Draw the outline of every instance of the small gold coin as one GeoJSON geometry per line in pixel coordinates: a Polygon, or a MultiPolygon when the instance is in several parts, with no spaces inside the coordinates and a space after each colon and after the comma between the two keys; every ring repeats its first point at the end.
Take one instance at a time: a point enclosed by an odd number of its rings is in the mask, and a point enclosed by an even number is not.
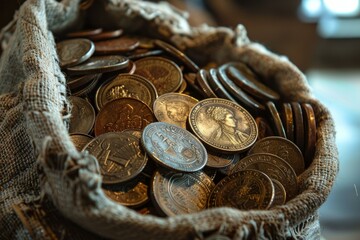
{"type": "Polygon", "coordinates": [[[256,140],[258,135],[258,131],[256,123],[254,119],[249,112],[239,105],[229,100],[216,98],[209,98],[199,102],[191,109],[189,116],[189,123],[193,131],[198,138],[210,147],[225,153],[233,153],[245,151],[253,145],[256,140]]]}

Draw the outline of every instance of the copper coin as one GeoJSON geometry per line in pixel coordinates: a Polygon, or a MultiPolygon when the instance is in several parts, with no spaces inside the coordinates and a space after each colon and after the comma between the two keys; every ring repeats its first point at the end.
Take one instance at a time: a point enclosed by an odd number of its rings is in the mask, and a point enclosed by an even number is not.
{"type": "Polygon", "coordinates": [[[106,55],[113,54],[119,54],[133,50],[139,46],[139,42],[137,39],[128,37],[122,37],[118,38],[109,40],[95,42],[95,53],[98,54],[108,54],[106,55]]]}
{"type": "Polygon", "coordinates": [[[148,191],[148,186],[145,178],[140,175],[132,180],[128,182],[115,185],[104,186],[102,190],[109,198],[118,203],[124,206],[135,208],[139,207],[145,204],[149,200],[148,191]]]}
{"type": "Polygon", "coordinates": [[[82,149],[94,138],[91,136],[86,134],[78,133],[72,133],[71,135],[70,133],[70,138],[73,143],[78,151],[82,151],[82,149]]]}
{"type": "Polygon", "coordinates": [[[278,111],[274,103],[270,101],[266,103],[267,109],[269,113],[270,120],[272,121],[274,128],[275,133],[278,137],[279,136],[286,138],[286,135],[285,130],[283,125],[278,111]]]}
{"type": "Polygon", "coordinates": [[[91,104],[87,101],[79,97],[70,96],[69,99],[72,105],[71,113],[71,117],[69,127],[69,133],[81,133],[88,134],[92,129],[94,125],[95,117],[95,111],[91,104]]]}
{"type": "Polygon", "coordinates": [[[158,121],[165,122],[176,125],[185,129],[186,129],[186,125],[190,110],[198,101],[198,100],[190,96],[184,94],[176,93],[167,93],[158,97],[155,101],[153,106],[154,114],[158,121]]]}
{"type": "Polygon", "coordinates": [[[261,99],[265,101],[276,101],[280,99],[280,95],[269,87],[258,80],[258,79],[248,66],[243,63],[237,62],[232,62],[234,63],[229,63],[222,66],[220,68],[225,70],[230,79],[238,86],[245,91],[253,96],[261,99]]]}
{"type": "Polygon", "coordinates": [[[304,143],[305,139],[304,132],[304,121],[302,109],[300,103],[296,102],[292,102],[291,104],[293,111],[294,122],[295,128],[295,142],[301,151],[304,151],[304,143]]]}
{"type": "Polygon", "coordinates": [[[182,52],[173,46],[167,43],[160,40],[156,40],[154,41],[155,45],[159,47],[173,56],[179,60],[192,72],[196,73],[199,71],[199,67],[187,56],[182,52]]]}
{"type": "Polygon", "coordinates": [[[63,68],[74,66],[78,64],[82,63],[89,59],[93,54],[95,50],[95,48],[93,42],[87,39],[79,38],[75,39],[71,39],[62,41],[57,43],[56,46],[57,51],[59,58],[60,67],[63,68]]]}
{"type": "Polygon", "coordinates": [[[250,95],[245,92],[232,81],[228,76],[226,72],[226,67],[229,65],[222,65],[218,70],[218,78],[226,90],[235,98],[237,102],[248,109],[253,111],[256,112],[265,110],[265,109],[264,105],[259,102],[250,95]]]}
{"type": "Polygon", "coordinates": [[[219,79],[218,78],[218,71],[215,69],[213,68],[209,70],[209,74],[208,82],[211,88],[216,95],[217,96],[220,98],[222,98],[230,100],[234,102],[236,102],[236,99],[229,93],[228,92],[221,83],[219,79]]]}
{"type": "Polygon", "coordinates": [[[239,105],[229,100],[216,98],[209,98],[199,102],[191,109],[189,116],[189,123],[192,130],[199,139],[211,147],[225,153],[235,153],[244,151],[251,147],[256,140],[258,135],[258,131],[256,123],[254,119],[249,112],[239,105]]]}
{"type": "Polygon", "coordinates": [[[282,205],[286,203],[286,190],[282,184],[277,180],[273,179],[271,179],[273,183],[274,187],[274,198],[270,208],[274,208],[273,207],[282,205]]]}
{"type": "Polygon", "coordinates": [[[89,75],[85,75],[78,77],[80,76],[73,77],[69,77],[67,80],[67,85],[70,89],[71,90],[75,90],[85,86],[90,83],[96,78],[99,78],[98,74],[87,74],[89,75]]]}
{"type": "Polygon", "coordinates": [[[188,214],[198,212],[206,208],[207,201],[210,194],[215,185],[211,179],[201,171],[194,173],[161,172],[157,171],[154,176],[152,183],[152,191],[151,191],[153,203],[167,216],[176,216],[182,214],[188,214]]]}
{"type": "Polygon", "coordinates": [[[123,34],[123,30],[121,29],[117,29],[119,30],[108,31],[99,33],[99,34],[89,36],[87,37],[93,41],[98,41],[110,39],[119,37],[123,34]]]}
{"type": "Polygon", "coordinates": [[[148,57],[158,56],[164,53],[162,52],[164,51],[157,49],[153,50],[148,50],[140,52],[134,51],[128,54],[128,58],[132,60],[135,60],[148,57]]]}
{"type": "Polygon", "coordinates": [[[239,155],[237,154],[225,154],[208,150],[208,160],[206,164],[207,167],[214,168],[224,168],[231,165],[235,160],[235,159],[239,157],[239,155]]]}
{"type": "Polygon", "coordinates": [[[246,157],[242,159],[238,163],[232,170],[232,174],[238,171],[241,171],[247,169],[253,169],[258,170],[266,174],[272,179],[278,180],[285,188],[287,193],[287,200],[294,198],[298,193],[298,186],[296,173],[293,169],[286,161],[275,155],[266,153],[256,153],[258,154],[253,154],[246,157]]]}
{"type": "Polygon", "coordinates": [[[138,75],[128,74],[118,74],[115,78],[105,82],[97,89],[95,100],[96,104],[96,108],[99,110],[107,103],[113,100],[123,98],[125,97],[130,98],[134,98],[140,100],[152,108],[154,102],[158,95],[154,85],[146,79],[138,75]]]}
{"type": "Polygon", "coordinates": [[[126,133],[110,132],[96,137],[84,147],[83,151],[87,151],[91,154],[96,157],[99,164],[102,177],[102,182],[105,184],[113,184],[126,182],[134,178],[139,175],[145,166],[147,161],[147,156],[142,154],[141,148],[139,144],[139,141],[136,137],[126,133]]]}
{"type": "Polygon", "coordinates": [[[152,111],[146,104],[139,100],[131,98],[120,98],[107,103],[101,109],[96,118],[94,130],[95,130],[95,136],[98,136],[104,133],[109,132],[120,132],[127,129],[140,130],[144,129],[147,125],[155,121],[155,118],[152,111]]]}
{"type": "Polygon", "coordinates": [[[255,143],[249,151],[248,154],[249,155],[256,153],[268,153],[273,154],[281,158],[291,165],[291,166],[295,171],[298,176],[303,172],[305,168],[303,155],[299,148],[292,142],[288,139],[276,136],[270,136],[272,137],[267,137],[260,140],[255,143]]]}
{"type": "Polygon", "coordinates": [[[307,103],[302,103],[301,105],[303,110],[304,116],[305,137],[305,146],[304,151],[305,163],[306,167],[308,167],[312,161],[315,152],[316,140],[316,123],[315,114],[311,104],[307,103]]]}
{"type": "Polygon", "coordinates": [[[208,79],[209,75],[208,71],[204,69],[200,69],[198,73],[197,74],[196,81],[202,91],[204,97],[207,98],[217,98],[216,94],[215,94],[211,88],[208,83],[208,79]]]}
{"type": "Polygon", "coordinates": [[[258,135],[258,140],[262,139],[269,136],[273,136],[275,135],[271,126],[267,119],[263,117],[259,116],[255,118],[255,119],[258,129],[259,134],[258,135]]]}
{"type": "Polygon", "coordinates": [[[294,142],[294,132],[295,132],[294,128],[294,124],[293,113],[292,108],[290,103],[283,103],[282,106],[282,110],[281,114],[282,120],[285,130],[287,139],[294,142]]]}
{"type": "Polygon", "coordinates": [[[171,92],[175,92],[180,86],[183,79],[182,72],[178,66],[173,62],[167,59],[160,57],[148,57],[135,61],[136,69],[135,73],[144,77],[153,83],[158,92],[159,96],[165,93],[171,92]]]}
{"type": "Polygon", "coordinates": [[[148,154],[159,164],[169,169],[184,172],[194,172],[202,169],[205,165],[207,161],[207,153],[205,148],[201,142],[196,137],[186,130],[177,126],[163,122],[154,122],[145,127],[141,138],[142,144],[148,154]]]}
{"type": "Polygon", "coordinates": [[[128,67],[129,61],[130,60],[125,57],[121,56],[113,56],[109,55],[111,56],[104,56],[92,57],[82,64],[75,66],[67,68],[67,72],[70,74],[75,75],[81,75],[98,73],[102,73],[115,71],[123,69],[128,67]]]}
{"type": "Polygon", "coordinates": [[[270,207],[274,197],[274,187],[270,178],[262,172],[254,170],[243,170],[230,175],[221,180],[215,187],[210,196],[208,202],[208,207],[230,207],[242,210],[263,209],[267,209],[270,207]]]}
{"type": "Polygon", "coordinates": [[[97,28],[95,29],[89,29],[73,32],[71,32],[65,35],[68,37],[73,38],[87,38],[91,36],[99,34],[103,31],[102,28],[97,28]]]}
{"type": "Polygon", "coordinates": [[[177,93],[182,93],[186,90],[187,86],[187,82],[186,81],[182,81],[181,86],[180,85],[179,89],[176,90],[177,93]]]}
{"type": "Polygon", "coordinates": [[[139,45],[140,48],[148,49],[152,49],[155,48],[154,40],[153,38],[149,38],[142,36],[136,36],[136,37],[138,40],[140,44],[139,45]]]}

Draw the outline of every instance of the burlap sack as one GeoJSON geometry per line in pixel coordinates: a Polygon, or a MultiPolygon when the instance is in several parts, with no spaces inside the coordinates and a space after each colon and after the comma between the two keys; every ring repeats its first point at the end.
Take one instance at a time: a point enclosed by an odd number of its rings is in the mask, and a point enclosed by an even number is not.
{"type": "Polygon", "coordinates": [[[28,238],[51,239],[88,239],[97,236],[118,239],[299,239],[317,239],[321,235],[317,211],[329,194],[338,170],[338,155],[335,143],[334,123],[328,110],[312,95],[304,75],[284,57],[273,54],[260,45],[247,40],[245,28],[240,25],[235,29],[206,27],[189,27],[185,14],[163,3],[156,5],[137,0],[97,0],[88,10],[79,10],[79,0],[27,0],[13,20],[1,33],[2,45],[5,49],[1,57],[0,72],[0,170],[1,182],[0,213],[0,239],[28,238]],[[244,211],[228,208],[214,208],[194,214],[165,218],[141,215],[108,199],[101,190],[101,179],[96,161],[92,156],[77,151],[69,138],[67,127],[70,106],[66,97],[65,79],[59,67],[53,35],[76,28],[80,28],[85,21],[95,26],[118,27],[128,31],[139,32],[170,41],[185,51],[200,64],[210,61],[222,62],[239,61],[247,63],[258,73],[274,83],[287,101],[309,102],[314,106],[317,122],[317,133],[316,152],[312,164],[300,177],[300,194],[284,205],[265,211],[244,211]]]}

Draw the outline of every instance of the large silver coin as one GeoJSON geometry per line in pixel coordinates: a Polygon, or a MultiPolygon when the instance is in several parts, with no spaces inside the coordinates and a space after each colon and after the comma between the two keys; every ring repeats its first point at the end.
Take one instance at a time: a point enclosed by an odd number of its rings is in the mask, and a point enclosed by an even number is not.
{"type": "Polygon", "coordinates": [[[90,58],[93,54],[95,50],[95,47],[92,41],[82,38],[77,38],[75,39],[65,40],[60,42],[56,44],[56,47],[59,59],[60,66],[61,68],[70,67],[81,63],[84,62],[90,58]]]}

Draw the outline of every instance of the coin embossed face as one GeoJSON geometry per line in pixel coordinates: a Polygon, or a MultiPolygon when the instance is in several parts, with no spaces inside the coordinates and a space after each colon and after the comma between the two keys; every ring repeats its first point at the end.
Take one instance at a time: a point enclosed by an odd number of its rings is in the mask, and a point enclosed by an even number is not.
{"type": "Polygon", "coordinates": [[[95,111],[90,103],[83,99],[79,97],[70,96],[69,99],[70,100],[72,104],[72,108],[71,112],[72,116],[70,122],[69,132],[72,133],[81,133],[88,134],[92,129],[94,124],[95,118],[95,111]]]}
{"type": "Polygon", "coordinates": [[[59,55],[60,66],[63,68],[73,66],[77,64],[81,63],[85,61],[91,57],[95,50],[95,48],[93,42],[87,39],[82,38],[78,38],[76,39],[72,39],[66,40],[59,42],[56,46],[58,55],[59,55]]]}
{"type": "Polygon", "coordinates": [[[209,98],[201,101],[194,106],[190,112],[189,119],[190,126],[196,135],[204,142],[210,146],[220,151],[229,153],[234,152],[242,152],[249,148],[256,140],[258,133],[256,122],[252,116],[243,108],[239,105],[228,100],[209,98]]]}
{"type": "Polygon", "coordinates": [[[207,161],[207,153],[205,148],[199,140],[189,132],[186,130],[177,126],[163,122],[157,122],[147,125],[143,131],[141,140],[146,151],[156,162],[167,168],[178,171],[185,172],[194,172],[203,168],[207,161]]]}

